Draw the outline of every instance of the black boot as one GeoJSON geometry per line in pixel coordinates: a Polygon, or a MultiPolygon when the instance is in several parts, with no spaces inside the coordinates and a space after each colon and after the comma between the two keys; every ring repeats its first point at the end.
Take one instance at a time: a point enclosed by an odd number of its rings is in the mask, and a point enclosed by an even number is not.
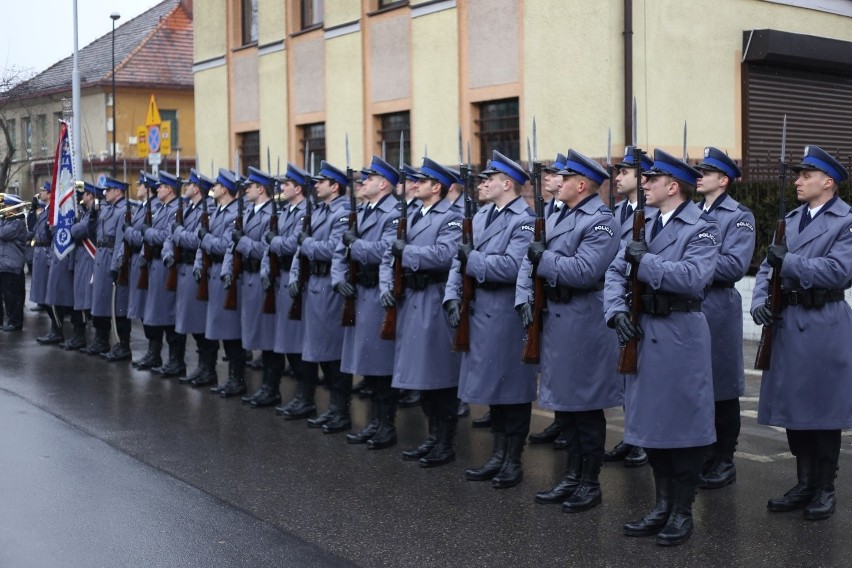
{"type": "Polygon", "coordinates": [[[699,487],[705,489],[717,489],[722,488],[735,482],[736,478],[736,470],[733,458],[734,450],[727,448],[725,449],[717,449],[713,463],[709,470],[701,476],[699,483],[699,487]]]}
{"type": "Polygon", "coordinates": [[[266,381],[268,372],[267,370],[264,370],[264,374],[263,381],[261,385],[257,390],[250,394],[247,394],[241,397],[241,403],[248,404],[259,398],[264,398],[270,394],[270,388],[266,381]]]}
{"type": "Polygon", "coordinates": [[[265,363],[263,371],[263,380],[265,388],[264,392],[253,399],[250,403],[252,408],[263,408],[277,405],[281,403],[280,386],[280,382],[284,364],[285,358],[284,354],[277,354],[273,352],[264,352],[263,356],[265,363]]]}
{"type": "MultiPolygon", "coordinates": [[[[310,418],[316,415],[316,405],[314,401],[314,397],[316,386],[303,380],[298,380],[297,382],[295,398],[286,406],[281,408],[280,413],[284,416],[285,420],[294,420],[310,418]]],[[[276,409],[277,414],[280,411],[276,409]]]]}
{"type": "Polygon", "coordinates": [[[582,459],[578,453],[567,453],[567,466],[565,475],[561,481],[555,486],[549,490],[536,493],[535,498],[536,502],[542,504],[558,504],[562,503],[571,496],[580,484],[582,459]]]}
{"type": "Polygon", "coordinates": [[[406,461],[416,461],[428,454],[434,448],[437,443],[438,431],[438,418],[430,415],[428,418],[428,436],[420,445],[415,448],[408,450],[402,452],[402,458],[406,461]]]}
{"type": "Polygon", "coordinates": [[[356,433],[350,433],[346,435],[346,441],[350,444],[365,444],[368,440],[374,436],[379,429],[380,421],[380,406],[378,402],[374,400],[371,400],[370,415],[370,419],[368,423],[363,429],[356,433]]]}
{"type": "Polygon", "coordinates": [[[767,510],[774,512],[787,512],[800,509],[806,507],[813,499],[816,493],[817,475],[817,465],[816,458],[809,456],[797,457],[797,471],[798,483],[780,498],[770,499],[767,504],[767,510]]]}
{"type": "Polygon", "coordinates": [[[656,543],[665,546],[672,546],[682,544],[690,538],[693,532],[692,504],[697,490],[695,486],[689,486],[673,481],[671,485],[672,491],[673,506],[667,522],[657,535],[656,543]]]}
{"type": "Polygon", "coordinates": [[[334,406],[335,410],[329,421],[322,426],[322,430],[324,434],[333,434],[342,432],[351,429],[351,425],[350,406],[351,398],[349,394],[338,391],[332,391],[332,397],[336,403],[334,406]]]}
{"type": "Polygon", "coordinates": [[[563,428],[555,419],[551,424],[546,427],[542,432],[538,433],[530,434],[528,438],[531,444],[545,444],[554,442],[562,432],[563,428]]]}
{"type": "Polygon", "coordinates": [[[149,340],[148,349],[146,353],[138,360],[132,361],[131,365],[141,370],[147,370],[157,368],[162,366],[161,349],[162,351],[162,341],[156,340],[149,340]]]}
{"type": "Polygon", "coordinates": [[[280,383],[276,380],[265,386],[267,386],[266,392],[250,402],[251,408],[263,408],[277,405],[281,402],[280,387],[280,383]]]}
{"type": "Polygon", "coordinates": [[[643,448],[638,446],[631,446],[631,450],[624,459],[623,466],[628,468],[635,467],[640,467],[646,465],[648,462],[647,454],[643,448]]]}
{"type": "Polygon", "coordinates": [[[603,462],[613,462],[625,460],[632,450],[633,446],[622,441],[621,441],[611,450],[604,453],[603,462]]]}
{"type": "Polygon", "coordinates": [[[132,353],[129,346],[129,337],[121,340],[118,343],[114,344],[111,350],[107,353],[101,355],[107,362],[116,362],[128,360],[132,359],[132,353]]]}
{"type": "Polygon", "coordinates": [[[49,333],[43,336],[36,338],[37,342],[43,345],[47,345],[58,344],[64,341],[64,336],[62,332],[61,328],[56,327],[52,327],[49,333]]]}
{"type": "Polygon", "coordinates": [[[456,434],[458,418],[456,415],[452,417],[444,417],[438,419],[438,433],[437,442],[433,449],[419,460],[420,467],[425,468],[429,468],[436,467],[450,463],[455,460],[454,439],[456,434]]]}
{"type": "Polygon", "coordinates": [[[95,328],[95,340],[87,347],[81,348],[80,352],[89,355],[99,355],[107,352],[110,350],[110,346],[108,342],[109,329],[101,329],[95,328]]]}
{"type": "Polygon", "coordinates": [[[161,368],[160,373],[162,378],[169,378],[186,376],[185,353],[185,336],[176,334],[175,337],[169,341],[169,361],[161,368]]]}
{"type": "Polygon", "coordinates": [[[214,385],[218,383],[218,378],[216,370],[217,356],[218,349],[214,347],[212,348],[208,347],[203,348],[199,356],[199,366],[204,371],[198,376],[190,381],[190,385],[194,388],[198,388],[210,385],[214,385]]]}
{"type": "Polygon", "coordinates": [[[380,406],[380,422],[378,431],[375,434],[367,443],[368,449],[373,450],[385,449],[396,445],[397,441],[397,434],[395,426],[395,419],[397,411],[397,402],[394,398],[383,402],[380,406]]]}
{"type": "Polygon", "coordinates": [[[474,418],[471,422],[472,427],[477,428],[491,428],[491,418],[490,411],[489,411],[479,418],[475,419],[474,418]]]}
{"type": "Polygon", "coordinates": [[[501,469],[492,480],[492,486],[496,489],[510,488],[515,486],[523,480],[523,474],[521,458],[525,441],[526,435],[522,436],[507,436],[507,447],[506,458],[501,469]]]}
{"type": "MultiPolygon", "coordinates": [[[[225,398],[242,395],[246,392],[245,372],[246,363],[244,357],[232,357],[229,363],[229,376],[226,381],[225,385],[215,390],[220,397],[225,398]]],[[[211,388],[211,392],[215,391],[211,388]]]]}
{"type": "Polygon", "coordinates": [[[86,346],[85,333],[85,324],[74,325],[74,332],[71,338],[60,345],[64,350],[74,351],[78,350],[86,346]]]}
{"type": "Polygon", "coordinates": [[[419,405],[421,400],[421,395],[419,390],[401,390],[398,405],[399,408],[405,408],[414,407],[419,405]]]}
{"type": "Polygon", "coordinates": [[[656,500],[655,507],[649,511],[639,520],[626,523],[623,527],[623,534],[627,536],[638,537],[657,535],[667,523],[673,506],[672,495],[672,479],[665,477],[655,477],[655,484],[656,500]]]}
{"type": "Polygon", "coordinates": [[[464,418],[470,415],[470,407],[468,403],[463,401],[459,400],[457,410],[457,418],[464,418]]]}
{"type": "Polygon", "coordinates": [[[807,506],[804,511],[804,518],[808,520],[822,520],[830,518],[835,511],[836,505],[835,480],[838,467],[836,462],[832,460],[823,459],[818,462],[819,467],[818,478],[818,489],[813,499],[807,506]]]}
{"type": "Polygon", "coordinates": [[[582,460],[580,484],[569,498],[563,503],[562,508],[563,512],[571,513],[582,512],[593,508],[602,502],[602,493],[600,487],[599,478],[602,462],[602,458],[585,455],[582,460]]]}
{"type": "Polygon", "coordinates": [[[492,480],[501,470],[506,459],[507,447],[507,439],[504,433],[500,432],[493,432],[493,449],[491,457],[481,466],[477,468],[472,468],[465,471],[465,478],[470,481],[479,481],[492,480]]]}

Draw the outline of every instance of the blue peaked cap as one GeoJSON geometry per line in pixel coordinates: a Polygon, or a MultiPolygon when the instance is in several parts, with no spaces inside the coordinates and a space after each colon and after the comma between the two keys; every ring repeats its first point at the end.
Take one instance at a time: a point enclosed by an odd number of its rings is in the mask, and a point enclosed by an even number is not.
{"type": "Polygon", "coordinates": [[[229,170],[224,168],[220,168],[216,182],[224,187],[232,194],[237,194],[237,182],[236,175],[229,170]]]}
{"type": "Polygon", "coordinates": [[[569,150],[565,162],[565,167],[557,172],[558,175],[582,175],[599,185],[605,180],[610,178],[605,169],[596,161],[574,150],[569,150]]]}
{"type": "Polygon", "coordinates": [[[487,176],[499,173],[505,174],[519,184],[523,185],[529,180],[529,176],[525,170],[516,162],[494,149],[489,167],[481,173],[487,176]]]}
{"type": "Polygon", "coordinates": [[[273,177],[269,174],[253,167],[249,167],[248,172],[247,183],[255,183],[265,187],[269,188],[273,182],[273,177]]]}
{"type": "Polygon", "coordinates": [[[714,147],[706,147],[704,150],[704,158],[702,162],[694,167],[699,170],[717,171],[722,173],[732,180],[741,177],[742,173],[734,161],[722,151],[714,147]]]}
{"type": "Polygon", "coordinates": [[[649,177],[665,175],[670,176],[689,185],[695,186],[698,178],[702,177],[700,172],[683,161],[659,149],[655,149],[653,166],[649,169],[641,173],[649,177]]]}
{"type": "Polygon", "coordinates": [[[288,161],[286,171],[283,177],[285,180],[289,180],[298,186],[304,186],[307,182],[310,176],[308,172],[289,162],[288,161]]]}
{"type": "Polygon", "coordinates": [[[456,183],[456,177],[442,165],[427,157],[425,157],[420,170],[422,178],[423,177],[434,179],[448,188],[454,183],[456,183]]]}
{"type": "Polygon", "coordinates": [[[402,166],[402,170],[405,174],[408,179],[421,179],[424,177],[418,169],[411,166],[409,164],[403,163],[402,166]]]}
{"type": "Polygon", "coordinates": [[[362,172],[366,173],[369,175],[377,175],[386,178],[394,187],[400,182],[400,175],[399,171],[377,155],[373,155],[371,165],[362,169],[362,172]]]}
{"type": "Polygon", "coordinates": [[[104,184],[104,189],[117,189],[121,191],[127,191],[128,187],[128,184],[115,179],[110,177],[106,177],[104,184]]]}
{"type": "Polygon", "coordinates": [[[792,168],[797,173],[803,170],[816,170],[821,171],[830,177],[838,184],[848,179],[849,173],[845,167],[837,160],[832,156],[817,146],[811,145],[805,147],[802,163],[792,168]]]}
{"type": "Polygon", "coordinates": [[[165,171],[159,171],[159,180],[161,185],[166,185],[171,188],[179,191],[182,186],[182,180],[173,174],[165,171]]]}
{"type": "Polygon", "coordinates": [[[320,179],[327,179],[339,184],[342,188],[348,186],[348,179],[346,173],[324,160],[321,163],[320,170],[317,176],[320,179]]]}
{"type": "MultiPolygon", "coordinates": [[[[624,156],[623,161],[614,165],[615,168],[635,168],[636,166],[633,157],[634,146],[630,145],[625,147],[624,156]]],[[[641,157],[641,168],[643,171],[651,169],[653,166],[653,162],[649,156],[645,153],[640,151],[641,157]]]]}
{"type": "Polygon", "coordinates": [[[8,206],[18,205],[22,203],[22,199],[19,196],[10,194],[6,194],[3,198],[3,203],[8,206]]]}
{"type": "Polygon", "coordinates": [[[553,173],[558,171],[564,169],[567,157],[563,153],[558,153],[554,161],[551,165],[545,165],[542,169],[546,172],[553,173]]]}

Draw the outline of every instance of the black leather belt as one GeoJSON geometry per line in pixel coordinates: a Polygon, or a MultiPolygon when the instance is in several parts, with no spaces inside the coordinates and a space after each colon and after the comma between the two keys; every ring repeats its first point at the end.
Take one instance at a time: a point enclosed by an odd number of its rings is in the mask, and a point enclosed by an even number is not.
{"type": "Polygon", "coordinates": [[[323,261],[310,261],[309,267],[309,271],[310,275],[317,276],[325,276],[329,275],[330,271],[330,263],[323,261]]]}
{"type": "Polygon", "coordinates": [[[357,274],[356,280],[358,285],[367,288],[373,288],[379,285],[379,266],[360,265],[357,274]]]}
{"type": "Polygon", "coordinates": [[[717,288],[730,289],[735,287],[735,282],[725,281],[713,281],[711,285],[712,288],[717,288]]]}
{"type": "Polygon", "coordinates": [[[667,294],[644,294],[641,296],[643,313],[658,316],[667,316],[674,312],[700,312],[702,303],[701,300],[681,297],[667,294]]]}
{"type": "Polygon", "coordinates": [[[827,289],[812,288],[810,289],[798,289],[790,290],[786,289],[782,290],[781,300],[783,307],[792,306],[801,306],[806,309],[818,309],[824,307],[826,303],[843,301],[845,298],[845,290],[827,289]]]}
{"type": "Polygon", "coordinates": [[[210,254],[209,256],[211,263],[223,263],[224,259],[224,256],[218,255],[214,255],[210,254]]]}
{"type": "Polygon", "coordinates": [[[548,301],[556,303],[568,303],[574,296],[597,292],[603,290],[604,284],[599,282],[593,288],[575,288],[567,286],[554,286],[544,285],[545,295],[548,301]]]}
{"type": "Polygon", "coordinates": [[[403,274],[403,281],[405,289],[418,290],[425,290],[429,285],[445,283],[448,278],[448,272],[421,272],[407,272],[403,274]]]}
{"type": "Polygon", "coordinates": [[[293,255],[289,255],[285,256],[279,256],[279,268],[280,272],[289,272],[292,265],[293,259],[293,255]]]}
{"type": "Polygon", "coordinates": [[[34,246],[37,247],[46,247],[50,246],[50,243],[48,242],[34,242],[34,246]]]}
{"type": "Polygon", "coordinates": [[[479,289],[490,291],[495,291],[504,289],[509,288],[514,288],[516,284],[512,283],[494,282],[487,281],[483,282],[476,282],[475,287],[479,289]]]}
{"type": "Polygon", "coordinates": [[[195,258],[195,250],[189,251],[181,251],[181,254],[177,257],[176,261],[181,264],[185,264],[190,265],[194,264],[195,258]]]}
{"type": "Polygon", "coordinates": [[[256,273],[260,271],[261,263],[260,259],[248,259],[244,258],[242,263],[242,267],[244,271],[251,273],[256,273]]]}
{"type": "Polygon", "coordinates": [[[98,247],[107,248],[114,248],[115,240],[114,238],[104,238],[106,239],[101,239],[97,240],[97,243],[96,243],[98,247]]]}

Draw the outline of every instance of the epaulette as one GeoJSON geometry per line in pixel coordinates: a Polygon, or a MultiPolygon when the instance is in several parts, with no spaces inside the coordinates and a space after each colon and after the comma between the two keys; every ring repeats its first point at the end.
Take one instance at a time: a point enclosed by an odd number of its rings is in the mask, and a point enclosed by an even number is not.
{"type": "Polygon", "coordinates": [[[750,213],[752,212],[749,208],[741,203],[738,203],[738,210],[743,212],[750,213]]]}
{"type": "Polygon", "coordinates": [[[605,205],[601,205],[598,210],[599,213],[607,213],[611,216],[614,216],[613,212],[609,208],[609,207],[605,205]]]}

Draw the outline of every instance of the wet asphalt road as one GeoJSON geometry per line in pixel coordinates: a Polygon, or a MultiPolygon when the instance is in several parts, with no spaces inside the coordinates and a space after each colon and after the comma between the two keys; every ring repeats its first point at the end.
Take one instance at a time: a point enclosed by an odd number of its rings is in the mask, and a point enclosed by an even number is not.
{"type": "MultiPolygon", "coordinates": [[[[235,399],[225,400],[119,364],[36,344],[35,337],[48,331],[48,318],[28,312],[23,334],[0,333],[0,460],[4,473],[0,496],[0,566],[338,566],[572,566],[584,564],[610,566],[848,566],[852,503],[844,490],[852,468],[850,438],[843,437],[838,510],[832,519],[818,523],[803,521],[800,513],[768,514],[765,500],[785,492],[796,480],[783,432],[755,424],[759,376],[748,374],[735,485],[714,492],[700,491],[695,507],[696,533],[688,544],[664,550],[651,539],[623,538],[620,525],[641,515],[650,506],[654,488],[650,469],[607,464],[601,474],[604,505],[583,514],[564,515],[559,507],[535,505],[533,494],[554,484],[563,474],[564,455],[542,446],[528,446],[524,455],[525,481],[516,488],[497,491],[487,483],[464,482],[464,468],[482,463],[490,453],[490,433],[470,428],[470,418],[460,421],[456,463],[430,471],[400,460],[399,451],[418,443],[426,430],[420,409],[401,409],[398,418],[400,445],[380,452],[346,444],[342,434],[327,436],[298,422],[286,422],[269,409],[251,409],[235,399]]],[[[621,438],[622,412],[608,411],[608,448],[621,438]]],[[[352,406],[356,427],[365,424],[366,401],[356,400],[352,406]]],[[[549,425],[550,414],[535,410],[533,431],[549,425]]],[[[146,347],[140,329],[134,329],[132,348],[137,354],[146,347]]],[[[287,399],[295,384],[285,376],[281,389],[287,399]]],[[[261,372],[249,371],[250,387],[258,386],[261,372]]],[[[328,397],[320,390],[317,403],[324,409],[328,397]]],[[[747,345],[746,361],[753,359],[753,346],[747,345]]],[[[194,365],[191,339],[188,360],[194,365]]],[[[473,407],[473,417],[485,409],[473,407]]]]}

